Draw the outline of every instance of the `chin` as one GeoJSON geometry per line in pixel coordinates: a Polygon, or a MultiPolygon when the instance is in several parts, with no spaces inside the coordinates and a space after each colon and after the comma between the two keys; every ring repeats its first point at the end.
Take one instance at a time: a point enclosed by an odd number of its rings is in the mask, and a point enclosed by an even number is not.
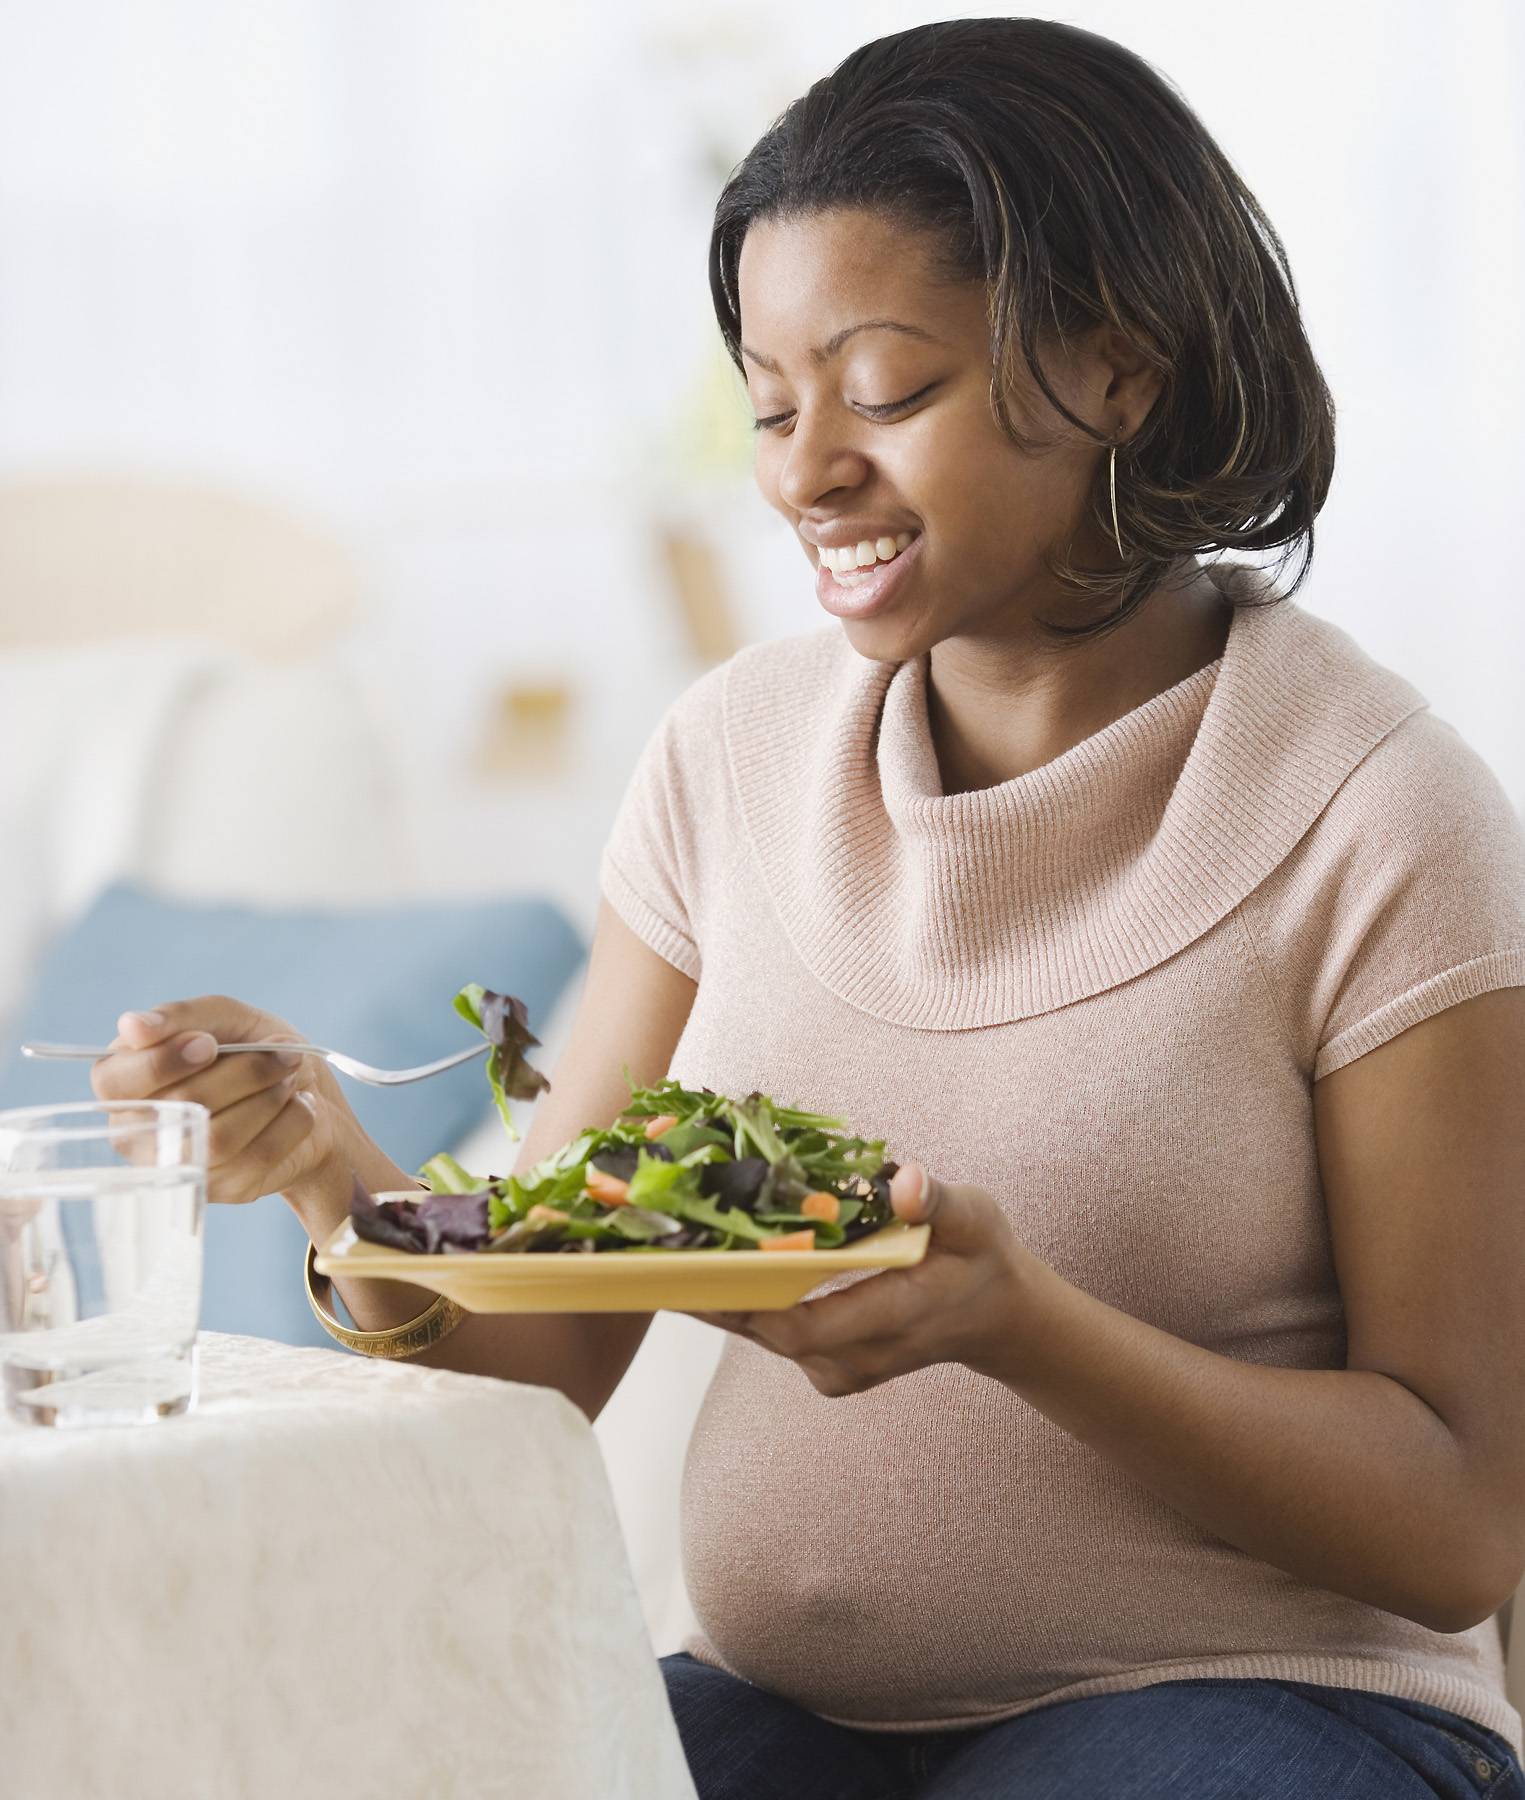
{"type": "Polygon", "coordinates": [[[896,663],[912,660],[927,651],[943,634],[929,627],[925,621],[901,621],[891,615],[867,619],[842,618],[837,621],[851,647],[867,660],[896,663]]]}

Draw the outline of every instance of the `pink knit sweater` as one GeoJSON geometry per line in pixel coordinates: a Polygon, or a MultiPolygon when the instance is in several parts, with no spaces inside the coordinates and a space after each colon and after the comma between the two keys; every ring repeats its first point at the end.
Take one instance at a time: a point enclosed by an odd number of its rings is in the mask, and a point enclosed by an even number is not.
{"type": "MultiPolygon", "coordinates": [[[[986,1187],[1033,1251],[1074,1285],[1181,1338],[1247,1362],[1316,1370],[1344,1366],[1344,1325],[1314,1147],[1312,1083],[1442,1009],[1492,989],[1525,984],[1525,832],[1494,775],[1414,688],[1295,601],[1236,612],[1223,656],[1036,771],[977,792],[943,796],[927,721],[924,659],[886,666],[857,655],[836,626],[749,648],[695,682],[669,709],[636,768],[603,857],[603,891],[640,937],[700,984],[672,1073],[732,1094],[754,1089],[839,1115],[945,1178],[986,1187]]],[[[684,1569],[702,1631],[690,1651],[841,1723],[929,1730],[993,1721],[1054,1702],[1186,1677],[1281,1678],[1411,1697],[1472,1717],[1521,1747],[1521,1718],[1504,1696],[1498,1622],[1450,1636],[1308,1584],[1207,1533],[995,1381],[943,1364],[849,1398],[826,1399],[787,1361],[729,1336],[690,1445],[684,1476],[684,1569]]],[[[1246,565],[1218,565],[1220,585],[1264,580],[1246,565]]]]}

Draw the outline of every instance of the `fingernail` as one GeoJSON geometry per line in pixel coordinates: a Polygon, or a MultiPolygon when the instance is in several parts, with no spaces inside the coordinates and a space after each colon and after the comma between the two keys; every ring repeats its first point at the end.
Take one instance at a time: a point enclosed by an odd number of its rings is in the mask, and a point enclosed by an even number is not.
{"type": "Polygon", "coordinates": [[[924,1198],[927,1190],[927,1177],[924,1170],[913,1165],[901,1167],[892,1179],[891,1185],[896,1197],[908,1204],[921,1202],[924,1198]]]}
{"type": "Polygon", "coordinates": [[[212,1061],[218,1053],[218,1044],[216,1039],[209,1034],[199,1033],[189,1038],[183,1045],[180,1052],[183,1062],[192,1065],[200,1065],[212,1061]]]}
{"type": "Polygon", "coordinates": [[[277,1061],[283,1065],[290,1067],[297,1065],[302,1061],[302,1053],[294,1050],[279,1050],[274,1053],[277,1061]]]}
{"type": "Polygon", "coordinates": [[[161,1027],[165,1022],[164,1015],[156,1011],[144,1011],[142,1012],[125,1012],[118,1021],[119,1030],[124,1021],[134,1021],[152,1028],[161,1027]]]}

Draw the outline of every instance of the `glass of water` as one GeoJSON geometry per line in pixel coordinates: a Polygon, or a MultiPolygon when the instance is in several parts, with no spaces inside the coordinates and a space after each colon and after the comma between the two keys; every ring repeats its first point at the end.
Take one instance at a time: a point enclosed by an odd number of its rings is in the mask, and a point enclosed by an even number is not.
{"type": "Polygon", "coordinates": [[[25,1422],[57,1426],[146,1421],[175,1416],[195,1404],[195,1344],[200,1310],[208,1111],[194,1102],[100,1102],[0,1111],[0,1380],[8,1413],[25,1422]]]}

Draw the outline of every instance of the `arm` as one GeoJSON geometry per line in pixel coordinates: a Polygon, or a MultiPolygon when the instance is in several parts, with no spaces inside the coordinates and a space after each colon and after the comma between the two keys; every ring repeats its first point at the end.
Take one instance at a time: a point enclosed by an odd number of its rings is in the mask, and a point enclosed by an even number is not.
{"type": "Polygon", "coordinates": [[[1325,1078],[1314,1087],[1316,1132],[1336,1263],[1347,1319],[1347,1368],[1311,1372],[1244,1364],[1192,1345],[1119,1312],[1041,1270],[1028,1304],[1027,1351],[1005,1377],[1012,1389],[1215,1535],[1302,1579],[1448,1632],[1470,1628],[1502,1607],[1525,1571],[1525,989],[1490,993],[1443,1012],[1325,1078]]]}
{"type": "MultiPolygon", "coordinates": [[[[537,1103],[513,1170],[518,1174],[589,1126],[611,1124],[630,1097],[620,1066],[627,1063],[637,1082],[653,1081],[666,1073],[696,992],[695,983],[653,952],[623,923],[607,902],[601,902],[589,966],[564,1053],[551,1073],[552,1087],[537,1103]]],[[[587,1314],[579,1315],[471,1315],[414,1362],[558,1388],[595,1419],[627,1369],[649,1326],[650,1314],[587,1314]]],[[[348,1214],[352,1170],[373,1192],[419,1185],[353,1125],[340,1127],[334,1154],[311,1179],[285,1194],[315,1243],[323,1241],[348,1214]]],[[[415,1317],[434,1298],[430,1291],[402,1283],[351,1280],[335,1284],[358,1327],[374,1330],[415,1317]]]]}
{"type": "Polygon", "coordinates": [[[851,1394],[935,1361],[958,1360],[1002,1383],[1207,1531],[1305,1581],[1451,1633],[1474,1627],[1506,1604],[1525,1568],[1525,988],[1504,989],[1457,1004],[1325,1077],[1315,1088],[1315,1122],[1335,1260],[1347,1318],[1347,1367],[1318,1372],[1248,1364],[1196,1346],[1083,1293],[1028,1252],[982,1190],[931,1181],[913,1164],[896,1175],[892,1190],[900,1217],[932,1220],[932,1246],[922,1264],[780,1312],[705,1315],[797,1362],[823,1394],[851,1394]]]}

